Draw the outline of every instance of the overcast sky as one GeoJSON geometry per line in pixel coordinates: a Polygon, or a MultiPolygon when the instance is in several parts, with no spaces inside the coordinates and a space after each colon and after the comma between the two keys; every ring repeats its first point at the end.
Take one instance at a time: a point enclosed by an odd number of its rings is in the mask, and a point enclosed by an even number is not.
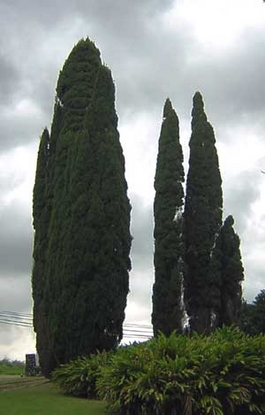
{"type": "MultiPolygon", "coordinates": [[[[265,169],[265,5],[262,0],[55,0],[41,2],[34,0],[0,0],[0,198],[0,311],[14,311],[28,313],[32,312],[31,289],[32,245],[32,195],[39,138],[43,128],[51,123],[56,83],[59,71],[72,48],[82,37],[90,37],[101,51],[102,59],[111,69],[116,84],[116,106],[119,119],[119,129],[126,162],[126,174],[132,207],[131,231],[134,238],[132,252],[133,269],[130,275],[130,292],[126,314],[126,322],[150,323],[153,276],[153,183],[163,105],[166,98],[170,98],[179,117],[181,140],[185,157],[185,170],[188,165],[192,97],[197,90],[202,93],[208,118],[215,130],[224,191],[224,216],[231,214],[235,217],[235,227],[241,239],[241,248],[245,271],[244,296],[250,302],[265,285],[264,253],[265,247],[265,175],[260,172],[265,169]]],[[[24,354],[34,352],[35,340],[31,329],[0,324],[0,357],[23,358],[24,354]]]]}

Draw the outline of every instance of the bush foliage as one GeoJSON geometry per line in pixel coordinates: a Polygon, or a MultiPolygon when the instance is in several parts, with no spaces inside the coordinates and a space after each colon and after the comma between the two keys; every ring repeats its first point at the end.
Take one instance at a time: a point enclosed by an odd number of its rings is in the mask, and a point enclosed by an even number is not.
{"type": "Polygon", "coordinates": [[[88,397],[93,390],[94,395],[108,402],[110,411],[121,414],[136,415],[141,414],[180,415],[228,415],[265,414],[265,336],[249,337],[236,329],[224,327],[209,336],[197,335],[189,336],[172,334],[168,338],[162,334],[146,343],[125,347],[112,354],[106,354],[94,356],[90,359],[83,358],[64,366],[56,371],[54,378],[68,393],[75,395],[83,379],[83,391],[88,390],[88,397]]]}
{"type": "Polygon", "coordinates": [[[103,352],[87,357],[80,357],[66,364],[62,365],[52,373],[52,380],[60,386],[67,395],[78,397],[87,397],[93,399],[97,397],[96,385],[96,381],[99,375],[102,366],[106,366],[110,359],[112,352],[103,352]]]}

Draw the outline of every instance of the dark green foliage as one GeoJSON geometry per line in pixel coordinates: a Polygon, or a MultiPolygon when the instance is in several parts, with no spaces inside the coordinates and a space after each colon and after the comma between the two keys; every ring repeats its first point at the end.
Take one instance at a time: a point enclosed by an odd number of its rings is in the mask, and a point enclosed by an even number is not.
{"type": "Polygon", "coordinates": [[[128,272],[130,268],[129,254],[131,242],[129,229],[130,215],[130,206],[127,196],[127,186],[124,175],[124,159],[117,129],[117,117],[114,104],[115,92],[110,70],[101,64],[99,51],[90,40],[86,39],[79,42],[73,49],[65,63],[58,80],[51,135],[45,130],[41,141],[35,181],[33,208],[35,233],[33,278],[34,326],[37,336],[37,348],[43,373],[47,376],[59,364],[65,363],[78,356],[87,355],[96,351],[116,347],[122,336],[122,326],[128,290],[128,272]]]}
{"type": "Polygon", "coordinates": [[[74,131],[72,132],[82,131],[84,126],[84,118],[91,101],[97,76],[98,69],[102,66],[100,58],[100,52],[90,40],[86,39],[81,41],[74,47],[64,65],[59,77],[56,90],[57,94],[56,97],[54,118],[53,122],[57,128],[58,121],[61,132],[65,132],[74,131]]]}
{"type": "Polygon", "coordinates": [[[91,355],[90,357],[80,357],[66,364],[62,365],[52,373],[52,380],[59,385],[62,390],[68,395],[93,399],[97,398],[96,382],[99,376],[102,367],[108,364],[112,356],[112,352],[102,352],[95,355],[91,355]]]}
{"type": "Polygon", "coordinates": [[[240,246],[240,240],[233,228],[234,220],[231,215],[226,218],[218,236],[213,254],[213,259],[219,268],[221,280],[220,291],[221,289],[221,301],[218,320],[219,320],[219,326],[226,325],[238,324],[242,307],[242,289],[241,284],[244,278],[244,271],[241,259],[240,246]]]}
{"type": "Polygon", "coordinates": [[[261,333],[265,335],[265,290],[263,289],[255,298],[253,303],[249,304],[250,303],[243,302],[241,317],[240,322],[240,326],[242,330],[251,335],[256,335],[261,333]]]}
{"type": "Polygon", "coordinates": [[[240,317],[239,326],[241,330],[250,335],[254,335],[258,334],[256,330],[254,316],[254,309],[255,307],[253,303],[248,303],[244,300],[243,299],[240,317]]]}
{"type": "Polygon", "coordinates": [[[182,301],[182,276],[183,272],[182,265],[183,250],[182,235],[182,210],[184,193],[182,183],[184,180],[183,157],[182,148],[179,141],[179,121],[169,99],[167,99],[164,107],[163,120],[160,136],[154,187],[156,191],[154,203],[154,216],[155,226],[154,230],[155,246],[154,260],[155,270],[155,281],[153,289],[153,310],[152,319],[155,336],[160,330],[168,336],[173,330],[182,331],[183,310],[182,301]]]}
{"type": "Polygon", "coordinates": [[[33,256],[34,262],[33,266],[32,287],[32,293],[34,301],[33,306],[33,321],[35,330],[37,334],[36,341],[37,349],[41,360],[42,368],[54,364],[54,359],[51,354],[51,349],[48,336],[47,317],[47,298],[45,288],[46,283],[45,278],[48,261],[47,255],[49,239],[48,238],[48,232],[51,213],[50,180],[50,172],[51,146],[49,132],[45,128],[40,140],[37,163],[36,174],[36,178],[33,193],[33,226],[36,231],[35,234],[33,256]]]}
{"type": "Polygon", "coordinates": [[[118,350],[112,358],[109,364],[103,367],[97,382],[98,393],[100,398],[106,400],[109,404],[111,411],[129,415],[151,414],[168,415],[200,415],[213,414],[220,415],[263,414],[265,409],[265,337],[260,336],[251,338],[233,328],[224,327],[208,337],[196,335],[190,338],[183,335],[178,336],[173,333],[168,337],[161,335],[147,343],[118,350]]]}
{"type": "Polygon", "coordinates": [[[254,318],[256,330],[256,333],[261,333],[265,334],[265,289],[264,289],[255,297],[254,304],[254,318]]]}
{"type": "Polygon", "coordinates": [[[215,327],[215,310],[220,307],[220,276],[218,272],[210,272],[213,247],[222,222],[222,197],[221,180],[213,128],[207,120],[201,94],[197,91],[193,99],[192,122],[192,132],[189,145],[190,149],[189,169],[187,179],[187,186],[185,202],[184,221],[185,259],[186,266],[185,277],[185,302],[189,318],[191,329],[200,332],[209,332],[215,327]]]}

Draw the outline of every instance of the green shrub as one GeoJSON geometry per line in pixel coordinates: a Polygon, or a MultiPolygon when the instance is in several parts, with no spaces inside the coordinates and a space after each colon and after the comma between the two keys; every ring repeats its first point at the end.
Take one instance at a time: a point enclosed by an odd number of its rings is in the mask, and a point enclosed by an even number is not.
{"type": "Polygon", "coordinates": [[[99,397],[107,401],[111,410],[130,415],[143,414],[175,415],[179,414],[188,415],[196,415],[265,414],[265,337],[261,336],[251,338],[234,328],[225,327],[208,336],[196,335],[190,338],[186,336],[173,334],[167,338],[161,334],[147,343],[118,350],[111,360],[110,364],[101,367],[101,373],[97,379],[97,386],[99,397]]]}
{"type": "Polygon", "coordinates": [[[123,415],[179,415],[249,415],[265,413],[265,336],[250,337],[236,329],[224,327],[210,336],[196,335],[190,336],[172,334],[169,338],[161,334],[156,338],[145,343],[123,347],[114,352],[103,353],[84,358],[79,358],[61,367],[54,372],[53,378],[63,389],[68,394],[93,398],[98,397],[106,401],[110,410],[123,415]]]}
{"type": "Polygon", "coordinates": [[[85,397],[93,399],[97,397],[96,384],[96,380],[99,375],[100,371],[102,365],[106,365],[110,359],[112,352],[104,352],[86,357],[80,357],[67,364],[62,365],[52,373],[52,380],[59,385],[64,392],[68,395],[71,395],[77,397],[85,397]]]}

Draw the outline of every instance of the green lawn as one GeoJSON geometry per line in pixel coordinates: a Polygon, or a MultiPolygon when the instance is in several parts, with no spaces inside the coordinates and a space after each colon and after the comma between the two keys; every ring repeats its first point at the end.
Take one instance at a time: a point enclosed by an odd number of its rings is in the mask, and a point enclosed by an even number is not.
{"type": "Polygon", "coordinates": [[[0,375],[4,374],[5,375],[19,375],[24,374],[25,368],[25,366],[23,362],[17,361],[10,361],[7,359],[3,359],[1,360],[0,361],[0,375]]]}
{"type": "Polygon", "coordinates": [[[2,392],[0,392],[0,413],[10,415],[104,415],[104,405],[102,402],[94,401],[89,401],[85,399],[81,399],[63,396],[56,385],[49,382],[35,386],[29,386],[2,392]]]}

